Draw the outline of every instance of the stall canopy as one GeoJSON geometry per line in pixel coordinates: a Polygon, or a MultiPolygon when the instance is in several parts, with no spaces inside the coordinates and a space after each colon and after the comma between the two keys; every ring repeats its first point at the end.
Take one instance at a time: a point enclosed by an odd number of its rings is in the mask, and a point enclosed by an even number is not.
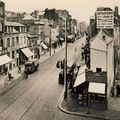
{"type": "Polygon", "coordinates": [[[98,83],[90,82],[89,85],[88,92],[91,93],[105,94],[105,83],[98,83]]]}
{"type": "Polygon", "coordinates": [[[5,54],[5,55],[0,56],[0,66],[8,63],[14,61],[10,58],[5,54]]]}
{"type": "Polygon", "coordinates": [[[84,65],[84,66],[80,68],[76,79],[75,83],[73,87],[77,87],[78,86],[84,82],[86,81],[86,77],[85,73],[86,65],[84,65]]]}
{"type": "Polygon", "coordinates": [[[33,54],[31,50],[27,47],[20,50],[26,55],[24,56],[29,57],[33,56],[33,54]]]}
{"type": "Polygon", "coordinates": [[[45,42],[41,42],[41,46],[45,49],[49,49],[48,48],[44,43],[45,42]]]}

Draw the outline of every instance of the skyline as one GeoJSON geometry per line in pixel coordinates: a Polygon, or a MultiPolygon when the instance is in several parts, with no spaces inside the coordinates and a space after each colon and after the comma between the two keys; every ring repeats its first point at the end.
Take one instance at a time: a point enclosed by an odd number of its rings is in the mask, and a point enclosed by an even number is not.
{"type": "Polygon", "coordinates": [[[86,0],[82,1],[84,0],[49,0],[51,1],[46,0],[42,1],[38,0],[33,0],[35,1],[31,0],[32,1],[26,0],[14,0],[10,1],[6,0],[0,0],[4,2],[5,2],[5,10],[7,10],[17,12],[27,12],[29,13],[33,11],[34,10],[45,10],[47,8],[65,9],[69,11],[69,12],[72,16],[72,18],[77,19],[80,21],[84,21],[88,23],[89,23],[89,20],[90,16],[93,16],[98,6],[99,7],[111,7],[113,10],[115,5],[116,6],[120,7],[118,6],[120,6],[120,1],[118,0],[89,0],[90,1],[86,0]],[[95,3],[93,4],[90,3],[95,3]],[[19,7],[17,6],[20,5],[19,7]],[[20,7],[21,6],[23,7],[20,7]]]}

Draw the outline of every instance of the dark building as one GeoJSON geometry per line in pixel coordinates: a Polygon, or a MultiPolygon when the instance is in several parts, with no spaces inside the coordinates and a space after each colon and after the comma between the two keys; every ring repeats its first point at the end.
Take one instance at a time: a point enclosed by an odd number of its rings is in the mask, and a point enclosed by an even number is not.
{"type": "Polygon", "coordinates": [[[6,50],[4,46],[4,42],[2,38],[3,36],[4,31],[5,33],[5,6],[4,2],[0,1],[0,54],[4,54],[6,50]]]}
{"type": "Polygon", "coordinates": [[[58,15],[56,11],[56,9],[50,9],[46,8],[45,10],[44,17],[48,19],[49,20],[53,20],[53,21],[58,23],[59,16],[58,15]]]}

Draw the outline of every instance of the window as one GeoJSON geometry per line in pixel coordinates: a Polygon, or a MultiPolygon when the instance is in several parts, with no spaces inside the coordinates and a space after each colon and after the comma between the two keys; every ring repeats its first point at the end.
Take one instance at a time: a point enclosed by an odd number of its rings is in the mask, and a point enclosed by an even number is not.
{"type": "Polygon", "coordinates": [[[3,39],[0,39],[0,47],[3,47],[3,39]]]}
{"type": "Polygon", "coordinates": [[[102,72],[102,68],[96,68],[96,72],[98,73],[102,72]]]}
{"type": "Polygon", "coordinates": [[[8,32],[10,32],[10,26],[8,26],[8,32]]]}
{"type": "Polygon", "coordinates": [[[10,38],[7,38],[7,47],[10,47],[10,38]]]}
{"type": "Polygon", "coordinates": [[[23,45],[23,37],[21,37],[21,45],[23,45]]]}
{"type": "Polygon", "coordinates": [[[26,45],[26,36],[24,36],[24,42],[26,45]]]}
{"type": "Polygon", "coordinates": [[[10,52],[9,52],[7,54],[10,58],[10,52]]]}
{"type": "Polygon", "coordinates": [[[103,40],[105,40],[107,38],[104,36],[102,36],[103,40]]]}
{"type": "Polygon", "coordinates": [[[19,45],[19,37],[16,37],[16,44],[19,45]]]}
{"type": "Polygon", "coordinates": [[[16,58],[15,57],[15,53],[16,52],[12,51],[12,59],[16,58]]]}
{"type": "Polygon", "coordinates": [[[15,45],[14,36],[12,39],[12,46],[14,46],[15,45]]]}
{"type": "Polygon", "coordinates": [[[11,27],[11,32],[13,32],[13,27],[11,27]]]}
{"type": "Polygon", "coordinates": [[[0,23],[0,32],[4,31],[3,30],[3,25],[4,24],[0,23]]]}

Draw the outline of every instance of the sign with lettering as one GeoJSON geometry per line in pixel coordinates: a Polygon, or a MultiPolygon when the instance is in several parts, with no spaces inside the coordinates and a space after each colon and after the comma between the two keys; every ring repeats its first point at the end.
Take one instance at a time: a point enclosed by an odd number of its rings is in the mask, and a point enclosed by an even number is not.
{"type": "Polygon", "coordinates": [[[96,14],[97,25],[97,29],[113,29],[114,27],[114,12],[112,11],[97,11],[96,14]]]}

